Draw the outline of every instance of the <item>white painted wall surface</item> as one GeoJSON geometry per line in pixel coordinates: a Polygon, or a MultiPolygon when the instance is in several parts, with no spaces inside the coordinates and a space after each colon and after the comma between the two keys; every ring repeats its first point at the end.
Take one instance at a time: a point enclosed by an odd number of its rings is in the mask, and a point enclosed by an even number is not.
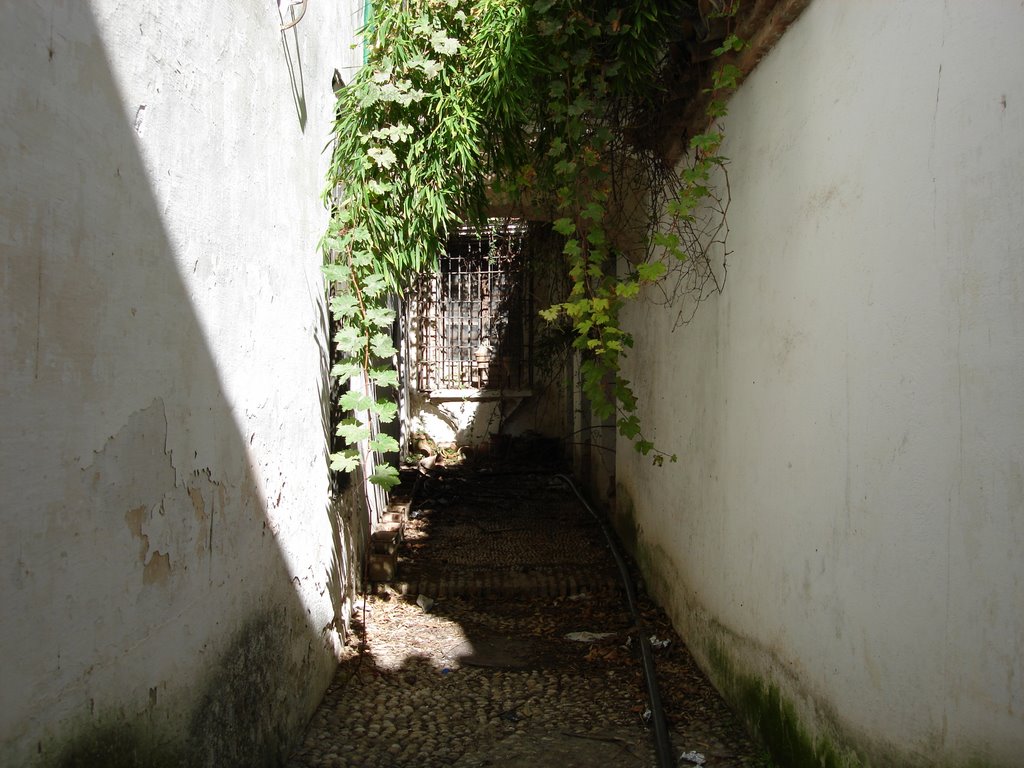
{"type": "Polygon", "coordinates": [[[0,104],[0,319],[0,464],[0,548],[3,618],[0,630],[0,764],[57,764],[74,758],[100,760],[111,751],[149,761],[157,744],[168,764],[248,764],[275,759],[302,727],[331,675],[349,569],[348,528],[330,509],[322,415],[325,327],[317,242],[327,220],[320,198],[333,105],[331,75],[337,66],[349,80],[362,55],[350,47],[363,3],[312,3],[300,25],[282,36],[277,3],[249,3],[2,0],[0,104]]]}
{"type": "Polygon", "coordinates": [[[634,511],[640,556],[649,577],[698,654],[712,667],[716,647],[741,672],[780,690],[813,735],[845,745],[876,765],[1020,765],[1024,749],[1024,6],[1017,2],[851,2],[815,0],[732,99],[724,154],[731,159],[730,267],[725,294],[701,308],[691,325],[671,334],[671,313],[647,308],[630,316],[637,341],[630,363],[645,423],[681,463],[656,470],[619,441],[619,504],[634,511]]]}

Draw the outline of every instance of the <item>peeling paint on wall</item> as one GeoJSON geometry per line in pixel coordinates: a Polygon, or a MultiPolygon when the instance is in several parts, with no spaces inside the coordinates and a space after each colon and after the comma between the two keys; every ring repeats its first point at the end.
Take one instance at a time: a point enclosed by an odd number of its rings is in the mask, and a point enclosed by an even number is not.
{"type": "Polygon", "coordinates": [[[320,394],[326,386],[325,337],[309,333],[326,314],[316,244],[327,221],[319,196],[325,161],[320,151],[334,117],[330,73],[345,65],[352,23],[346,3],[313,5],[302,41],[309,127],[306,136],[296,128],[292,104],[274,99],[290,84],[273,17],[253,5],[221,14],[193,13],[203,3],[187,1],[172,19],[155,7],[102,0],[81,3],[44,0],[6,5],[0,44],[14,77],[0,79],[0,156],[5,171],[0,190],[0,401],[0,455],[7,497],[0,508],[3,607],[19,620],[0,624],[0,654],[19,663],[5,666],[0,694],[0,765],[28,766],[257,765],[280,762],[330,680],[359,556],[334,550],[360,541],[344,525],[335,539],[320,394]],[[323,582],[336,578],[338,604],[323,582]],[[226,77],[193,76],[224,69],[226,77]]]}
{"type": "Polygon", "coordinates": [[[145,506],[138,506],[128,511],[125,516],[125,520],[129,530],[135,538],[139,539],[140,544],[139,557],[140,562],[144,562],[149,549],[149,542],[148,537],[142,531],[143,521],[146,516],[148,511],[145,506]]]}
{"type": "Polygon", "coordinates": [[[145,585],[161,584],[160,585],[166,584],[171,572],[170,556],[157,550],[144,565],[142,580],[145,585]]]}

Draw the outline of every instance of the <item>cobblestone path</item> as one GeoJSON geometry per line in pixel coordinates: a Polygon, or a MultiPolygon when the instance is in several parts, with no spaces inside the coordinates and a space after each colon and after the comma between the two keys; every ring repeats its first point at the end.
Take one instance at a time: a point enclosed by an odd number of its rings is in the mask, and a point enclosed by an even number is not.
{"type": "MultiPolygon", "coordinates": [[[[417,494],[401,546],[397,580],[378,587],[360,603],[353,619],[361,647],[349,649],[289,768],[320,766],[433,767],[507,766],[577,768],[656,766],[634,627],[625,604],[614,561],[598,524],[561,481],[549,475],[485,473],[451,470],[433,473],[417,494]]],[[[679,766],[705,765],[709,768],[772,765],[707,681],[661,611],[641,594],[639,598],[647,633],[655,638],[659,685],[679,766]]]]}

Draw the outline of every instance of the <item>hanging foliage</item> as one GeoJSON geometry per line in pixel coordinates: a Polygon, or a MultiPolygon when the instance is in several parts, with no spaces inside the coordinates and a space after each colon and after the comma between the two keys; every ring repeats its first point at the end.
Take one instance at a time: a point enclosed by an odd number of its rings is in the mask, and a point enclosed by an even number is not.
{"type": "MultiPolygon", "coordinates": [[[[492,197],[548,211],[556,231],[564,237],[564,268],[571,286],[564,300],[542,313],[548,321],[569,320],[580,355],[584,390],[600,418],[615,417],[620,433],[659,463],[666,457],[644,435],[629,382],[620,374],[620,361],[633,340],[619,324],[621,308],[647,285],[693,279],[710,245],[698,211],[709,206],[724,213],[724,205],[711,186],[712,172],[725,163],[717,153],[723,137],[714,129],[692,138],[689,162],[679,174],[644,146],[642,125],[654,103],[660,71],[681,15],[694,12],[686,1],[612,0],[414,0],[380,4],[365,34],[370,55],[353,83],[340,93],[326,198],[333,215],[322,243],[339,359],[330,373],[341,382],[358,381],[341,396],[340,406],[348,415],[336,427],[347,446],[332,456],[333,469],[351,471],[360,465],[359,441],[380,454],[398,450],[397,442],[376,427],[397,417],[396,402],[372,395],[378,387],[396,387],[398,380],[389,296],[403,294],[418,274],[436,269],[449,229],[461,224],[483,224],[492,197]],[[647,194],[646,235],[637,246],[624,246],[616,235],[626,197],[647,194]]],[[[370,480],[388,488],[397,482],[397,469],[381,462],[370,480]]],[[[722,95],[735,87],[738,70],[721,69],[712,87],[722,95]]],[[[710,119],[724,116],[723,102],[716,98],[708,109],[710,119]]],[[[730,36],[717,52],[740,48],[741,42],[730,36]]]]}

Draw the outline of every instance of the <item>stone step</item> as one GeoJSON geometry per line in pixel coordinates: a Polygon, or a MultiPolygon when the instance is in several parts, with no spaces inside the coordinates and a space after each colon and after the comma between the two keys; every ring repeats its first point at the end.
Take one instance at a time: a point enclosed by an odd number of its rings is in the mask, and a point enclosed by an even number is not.
{"type": "Polygon", "coordinates": [[[407,580],[390,580],[394,589],[404,595],[424,595],[435,599],[457,597],[472,598],[563,597],[574,597],[584,594],[610,594],[621,588],[620,581],[611,575],[572,570],[563,572],[545,573],[514,573],[484,572],[470,573],[460,572],[438,577],[407,580]]]}
{"type": "Polygon", "coordinates": [[[397,553],[388,554],[388,553],[373,552],[369,554],[367,576],[370,582],[392,582],[395,578],[397,574],[397,553]]]}
{"type": "Polygon", "coordinates": [[[404,522],[394,523],[390,522],[380,525],[371,535],[371,552],[374,553],[396,555],[400,544],[403,538],[404,528],[404,522]]]}

